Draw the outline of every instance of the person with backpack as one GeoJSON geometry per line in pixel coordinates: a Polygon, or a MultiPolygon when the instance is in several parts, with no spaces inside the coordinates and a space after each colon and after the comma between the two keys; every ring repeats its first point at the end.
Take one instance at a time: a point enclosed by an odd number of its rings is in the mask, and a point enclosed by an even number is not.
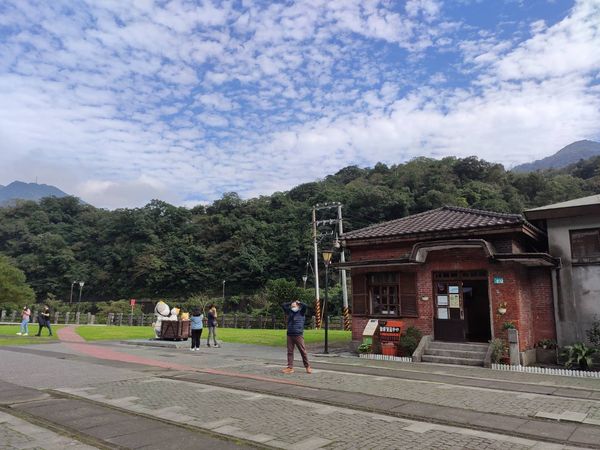
{"type": "Polygon", "coordinates": [[[28,325],[30,321],[31,313],[31,312],[27,305],[23,307],[22,314],[22,321],[20,326],[20,330],[21,331],[16,334],[19,335],[28,336],[28,325]]]}
{"type": "Polygon", "coordinates": [[[191,324],[191,331],[192,335],[191,344],[191,351],[199,351],[200,346],[200,342],[203,329],[203,320],[204,316],[197,308],[192,314],[190,318],[191,324]]]}
{"type": "Polygon", "coordinates": [[[292,301],[294,302],[282,304],[282,308],[287,316],[287,367],[282,370],[283,373],[288,374],[294,373],[293,365],[294,361],[294,349],[297,347],[301,355],[305,369],[308,374],[312,374],[312,369],[309,362],[303,336],[307,305],[298,301],[292,301]]]}
{"type": "Polygon", "coordinates": [[[48,306],[44,304],[44,308],[38,315],[38,322],[39,328],[38,332],[35,336],[41,336],[41,332],[44,327],[48,328],[49,334],[49,336],[52,336],[52,332],[50,322],[50,310],[48,306]]]}
{"type": "Polygon", "coordinates": [[[217,316],[217,312],[215,304],[211,304],[208,311],[207,316],[208,335],[207,340],[207,346],[210,347],[210,341],[211,335],[213,339],[214,347],[220,347],[216,339],[217,316]]]}

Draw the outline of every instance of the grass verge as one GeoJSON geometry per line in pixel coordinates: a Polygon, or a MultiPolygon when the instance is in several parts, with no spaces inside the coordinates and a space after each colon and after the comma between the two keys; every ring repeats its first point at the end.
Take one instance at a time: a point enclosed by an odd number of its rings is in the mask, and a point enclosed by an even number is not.
{"type": "Polygon", "coordinates": [[[41,338],[34,335],[38,332],[38,323],[29,323],[29,336],[18,336],[16,333],[20,331],[20,325],[0,325],[0,346],[6,346],[25,345],[47,343],[57,341],[56,331],[62,327],[61,325],[52,325],[53,336],[48,336],[48,329],[43,329],[41,338]]]}
{"type": "MultiPolygon", "coordinates": [[[[286,346],[286,330],[250,329],[218,328],[217,331],[218,340],[225,342],[250,344],[268,346],[286,346]]],[[[84,325],[77,328],[77,333],[87,341],[139,339],[150,338],[154,336],[154,331],[152,327],[126,326],[113,326],[109,327],[99,326],[86,326],[84,325]]],[[[329,330],[329,339],[331,343],[350,342],[351,338],[351,332],[347,331],[333,330],[329,330]]],[[[324,338],[324,330],[306,330],[304,335],[306,344],[311,344],[323,342],[324,338]]],[[[206,329],[203,334],[203,338],[206,338],[206,329]]]]}

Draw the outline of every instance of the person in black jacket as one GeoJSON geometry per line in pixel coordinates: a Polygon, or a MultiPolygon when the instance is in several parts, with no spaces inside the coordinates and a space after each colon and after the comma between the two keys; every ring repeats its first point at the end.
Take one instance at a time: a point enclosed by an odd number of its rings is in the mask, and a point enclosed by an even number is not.
{"type": "Polygon", "coordinates": [[[287,317],[287,367],[283,369],[283,373],[290,374],[294,372],[293,366],[294,358],[294,348],[297,347],[300,353],[307,373],[312,373],[306,350],[303,336],[305,321],[306,305],[297,301],[283,304],[282,307],[287,317]]]}
{"type": "Polygon", "coordinates": [[[49,332],[49,336],[52,336],[52,332],[50,322],[50,310],[48,306],[44,304],[44,308],[38,315],[38,322],[39,328],[38,332],[36,336],[40,336],[41,334],[42,328],[47,327],[49,332]]]}

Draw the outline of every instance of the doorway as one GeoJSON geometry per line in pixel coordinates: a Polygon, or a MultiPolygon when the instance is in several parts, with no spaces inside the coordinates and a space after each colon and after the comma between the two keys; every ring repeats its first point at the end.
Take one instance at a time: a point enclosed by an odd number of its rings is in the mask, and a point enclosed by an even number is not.
{"type": "Polygon", "coordinates": [[[488,342],[491,338],[490,311],[488,293],[488,284],[487,280],[471,280],[463,282],[464,322],[465,320],[465,336],[467,341],[476,342],[488,342]]]}
{"type": "Polygon", "coordinates": [[[433,272],[434,300],[434,339],[443,341],[460,342],[488,342],[491,338],[490,314],[487,273],[486,271],[454,271],[450,272],[433,272]]]}

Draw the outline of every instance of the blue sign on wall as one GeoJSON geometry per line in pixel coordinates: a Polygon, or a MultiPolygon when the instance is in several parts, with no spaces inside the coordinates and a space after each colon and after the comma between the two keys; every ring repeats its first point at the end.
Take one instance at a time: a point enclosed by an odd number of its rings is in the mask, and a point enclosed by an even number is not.
{"type": "Polygon", "coordinates": [[[493,283],[496,284],[503,284],[504,282],[504,281],[503,277],[498,276],[494,276],[493,279],[493,283]]]}

